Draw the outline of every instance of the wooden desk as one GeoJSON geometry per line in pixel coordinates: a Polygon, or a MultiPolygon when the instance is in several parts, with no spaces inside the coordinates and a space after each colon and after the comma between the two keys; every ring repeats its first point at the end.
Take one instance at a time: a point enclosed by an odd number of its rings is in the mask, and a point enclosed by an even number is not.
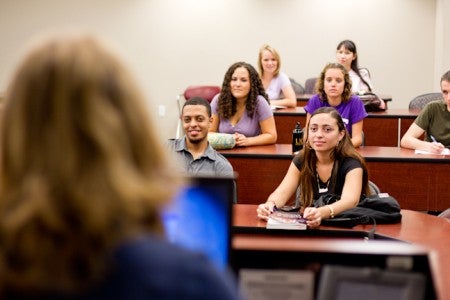
{"type": "MultiPolygon", "coordinates": [[[[409,210],[402,210],[402,221],[398,224],[378,224],[376,228],[376,235],[382,238],[384,237],[407,242],[417,245],[430,251],[430,264],[436,292],[438,299],[450,299],[450,291],[447,287],[450,282],[450,222],[446,219],[433,216],[422,213],[409,210]]],[[[283,250],[310,251],[313,249],[316,251],[323,251],[335,247],[335,252],[346,251],[351,251],[346,244],[345,240],[332,240],[329,238],[314,238],[309,234],[305,236],[291,234],[289,235],[276,235],[269,231],[265,232],[265,221],[259,220],[256,215],[256,205],[249,205],[235,204],[233,208],[234,215],[233,222],[236,232],[233,236],[233,249],[240,249],[257,248],[263,250],[279,249],[283,250]],[[241,233],[239,229],[245,229],[252,228],[260,229],[263,233],[261,234],[241,233]]],[[[368,231],[372,229],[372,225],[359,225],[351,229],[339,229],[343,231],[368,231]]],[[[317,230],[323,232],[334,228],[322,226],[317,230]]]]}
{"type": "Polygon", "coordinates": [[[292,146],[289,144],[274,144],[276,145],[259,146],[239,148],[235,148],[230,150],[220,150],[219,152],[225,156],[229,160],[233,167],[234,171],[238,173],[237,184],[237,193],[238,203],[250,203],[255,204],[264,202],[272,191],[277,187],[285,175],[293,157],[292,152],[292,146]]]}
{"type": "MultiPolygon", "coordinates": [[[[382,191],[390,194],[398,200],[402,208],[423,211],[442,211],[450,207],[450,178],[448,174],[450,167],[450,156],[415,154],[413,150],[396,147],[386,147],[366,146],[358,149],[366,160],[370,179],[377,184],[382,191]]],[[[293,157],[291,144],[274,144],[276,145],[258,146],[219,151],[230,161],[239,176],[237,180],[238,196],[238,202],[255,204],[264,202],[270,194],[279,184],[284,177],[293,157]]]]}
{"type": "MultiPolygon", "coordinates": [[[[364,120],[363,125],[363,129],[365,136],[365,146],[393,146],[395,147],[400,145],[400,140],[403,135],[416,118],[419,112],[414,110],[400,109],[395,109],[382,112],[371,112],[364,120]]],[[[306,112],[303,107],[297,107],[295,108],[287,108],[274,111],[274,116],[278,135],[277,142],[281,144],[286,143],[292,143],[292,132],[295,127],[296,122],[300,122],[302,127],[306,127],[306,112]]]]}
{"type": "MultiPolygon", "coordinates": [[[[308,101],[314,94],[296,94],[297,104],[297,106],[301,106],[301,107],[305,106],[308,101]]],[[[392,97],[390,95],[386,95],[380,94],[378,96],[385,101],[386,105],[386,109],[388,106],[388,102],[390,102],[392,101],[392,97]]]]}

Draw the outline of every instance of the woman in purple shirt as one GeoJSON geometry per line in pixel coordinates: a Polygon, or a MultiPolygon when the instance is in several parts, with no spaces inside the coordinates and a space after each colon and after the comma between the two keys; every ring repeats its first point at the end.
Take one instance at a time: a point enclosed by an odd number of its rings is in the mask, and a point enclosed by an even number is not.
{"type": "Polygon", "coordinates": [[[363,103],[358,96],[352,95],[351,88],[351,81],[348,73],[344,66],[338,63],[330,63],[325,66],[318,79],[317,84],[317,94],[310,98],[307,104],[304,108],[307,113],[306,125],[308,123],[312,113],[317,109],[321,107],[334,107],[340,114],[351,137],[351,141],[355,147],[359,147],[362,143],[363,120],[367,115],[363,103]]]}
{"type": "Polygon", "coordinates": [[[231,66],[226,73],[224,79],[222,86],[221,93],[215,96],[211,103],[213,121],[209,131],[234,134],[236,142],[236,146],[248,146],[272,144],[276,143],[277,135],[274,117],[262,83],[256,70],[250,64],[243,62],[237,62],[231,66]]]}

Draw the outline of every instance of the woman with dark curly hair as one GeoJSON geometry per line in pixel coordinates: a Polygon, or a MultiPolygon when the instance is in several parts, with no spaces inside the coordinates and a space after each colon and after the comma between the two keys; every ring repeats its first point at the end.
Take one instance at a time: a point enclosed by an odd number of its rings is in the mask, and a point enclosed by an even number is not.
{"type": "Polygon", "coordinates": [[[362,143],[363,120],[367,115],[363,103],[358,96],[352,94],[351,85],[351,81],[348,73],[344,66],[338,63],[329,63],[323,69],[316,83],[316,89],[318,93],[310,98],[307,104],[304,108],[307,113],[306,123],[308,123],[312,113],[317,109],[321,107],[334,107],[341,115],[345,124],[346,128],[350,135],[352,143],[355,147],[359,147],[362,143]]]}
{"type": "Polygon", "coordinates": [[[215,96],[211,103],[213,122],[209,131],[234,134],[236,142],[236,146],[249,146],[270,144],[274,144],[277,139],[277,133],[273,113],[263,86],[258,74],[254,67],[247,63],[243,62],[237,62],[230,66],[225,75],[222,86],[221,93],[215,96]]]}

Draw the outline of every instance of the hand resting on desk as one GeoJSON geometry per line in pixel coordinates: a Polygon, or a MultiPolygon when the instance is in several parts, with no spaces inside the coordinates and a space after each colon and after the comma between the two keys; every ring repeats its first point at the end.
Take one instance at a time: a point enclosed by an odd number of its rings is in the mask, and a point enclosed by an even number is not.
{"type": "MultiPolygon", "coordinates": [[[[320,226],[322,220],[322,216],[320,212],[317,208],[313,207],[306,207],[303,213],[303,217],[307,220],[306,225],[307,223],[307,226],[312,228],[320,226]]],[[[270,215],[277,209],[274,202],[272,201],[266,201],[268,202],[258,205],[257,210],[256,209],[258,218],[268,221],[270,215]]]]}

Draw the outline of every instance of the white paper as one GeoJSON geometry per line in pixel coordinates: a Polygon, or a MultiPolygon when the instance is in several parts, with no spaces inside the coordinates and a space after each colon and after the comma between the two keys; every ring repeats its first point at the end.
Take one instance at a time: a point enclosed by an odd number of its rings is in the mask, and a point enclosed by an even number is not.
{"type": "Polygon", "coordinates": [[[276,105],[270,105],[272,110],[275,110],[287,108],[286,106],[276,105]]]}
{"type": "Polygon", "coordinates": [[[421,150],[415,150],[415,154],[423,154],[440,155],[450,155],[450,149],[446,148],[444,148],[440,154],[432,153],[427,151],[421,150]]]}

